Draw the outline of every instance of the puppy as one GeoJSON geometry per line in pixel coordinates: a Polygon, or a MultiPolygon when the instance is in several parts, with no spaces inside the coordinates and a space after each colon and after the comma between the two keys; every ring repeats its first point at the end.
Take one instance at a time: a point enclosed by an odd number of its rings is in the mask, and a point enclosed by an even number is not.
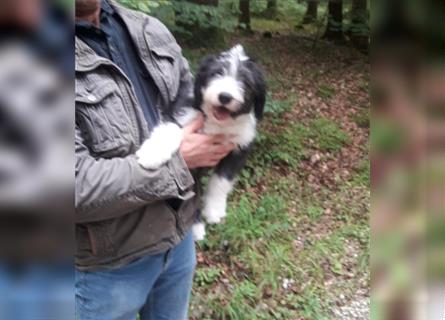
{"type": "MultiPolygon", "coordinates": [[[[193,108],[183,108],[171,111],[170,117],[178,124],[171,122],[163,123],[155,128],[150,137],[136,153],[140,164],[144,167],[150,169],[156,168],[169,160],[173,153],[177,151],[182,139],[182,132],[180,127],[185,125],[196,117],[199,113],[203,113],[205,117],[203,132],[207,134],[226,134],[237,148],[224,158],[215,168],[210,178],[203,197],[202,217],[209,223],[220,223],[226,214],[227,198],[233,188],[236,177],[243,167],[256,135],[256,124],[262,119],[266,96],[266,88],[263,75],[256,63],[251,60],[245,53],[242,45],[237,45],[231,49],[216,55],[208,56],[202,60],[195,79],[193,108]],[[151,150],[157,150],[155,155],[151,150]]],[[[203,221],[198,221],[193,227],[193,232],[196,240],[202,240],[206,234],[203,221]]]]}

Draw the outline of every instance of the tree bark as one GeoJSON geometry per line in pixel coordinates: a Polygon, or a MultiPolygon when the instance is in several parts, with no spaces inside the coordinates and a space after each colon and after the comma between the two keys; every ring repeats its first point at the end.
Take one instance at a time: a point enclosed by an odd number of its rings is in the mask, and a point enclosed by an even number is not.
{"type": "Polygon", "coordinates": [[[367,0],[353,0],[352,3],[352,16],[351,14],[352,29],[350,33],[350,37],[351,41],[359,50],[367,52],[369,51],[369,21],[367,7],[367,0]]]}
{"type": "Polygon", "coordinates": [[[277,0],[267,0],[267,6],[266,10],[264,10],[263,14],[265,18],[272,19],[274,19],[277,15],[278,9],[277,0]]]}
{"type": "Polygon", "coordinates": [[[240,12],[239,21],[240,24],[244,24],[246,26],[246,30],[250,31],[251,30],[250,21],[250,0],[240,0],[239,5],[240,12]]]}
{"type": "Polygon", "coordinates": [[[313,23],[317,18],[318,12],[318,0],[309,0],[307,3],[307,9],[303,20],[303,24],[313,23]]]}
{"type": "Polygon", "coordinates": [[[277,0],[268,0],[267,7],[267,9],[273,9],[277,7],[277,0]]]}
{"type": "Polygon", "coordinates": [[[267,8],[265,12],[267,17],[271,18],[275,18],[277,14],[277,0],[268,0],[267,3],[267,8]]]}
{"type": "Polygon", "coordinates": [[[343,40],[343,0],[330,0],[328,4],[328,21],[325,33],[324,38],[331,40],[339,41],[343,40]]]}

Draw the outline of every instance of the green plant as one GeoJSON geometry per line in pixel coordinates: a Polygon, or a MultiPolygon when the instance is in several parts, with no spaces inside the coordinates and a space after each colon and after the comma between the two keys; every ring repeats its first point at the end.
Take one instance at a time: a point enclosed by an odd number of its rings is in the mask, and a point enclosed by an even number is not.
{"type": "Polygon", "coordinates": [[[321,98],[325,99],[326,100],[332,97],[335,93],[335,89],[327,85],[320,85],[317,90],[317,95],[321,98]]]}
{"type": "Polygon", "coordinates": [[[169,6],[173,5],[173,1],[171,0],[147,0],[143,1],[139,0],[118,0],[121,4],[131,9],[140,11],[149,14],[155,14],[157,9],[162,6],[169,6]]]}
{"type": "Polygon", "coordinates": [[[198,286],[202,286],[211,284],[215,282],[219,277],[221,275],[222,269],[218,267],[209,267],[207,268],[203,268],[197,269],[195,274],[194,281],[198,286]]]}
{"type": "Polygon", "coordinates": [[[368,23],[356,22],[351,22],[345,26],[345,29],[348,33],[348,31],[354,36],[369,36],[370,34],[370,30],[369,25],[368,23]]]}
{"type": "Polygon", "coordinates": [[[211,248],[219,247],[222,241],[227,243],[228,249],[232,252],[237,253],[249,242],[261,238],[267,239],[276,237],[286,230],[289,224],[283,199],[277,196],[271,195],[265,195],[258,204],[252,199],[252,195],[248,193],[244,193],[239,198],[236,205],[230,207],[225,225],[217,225],[210,228],[210,232],[214,232],[220,235],[219,242],[214,239],[207,239],[204,244],[211,248]]]}
{"type": "Polygon", "coordinates": [[[356,173],[354,175],[352,179],[352,184],[355,185],[360,186],[369,187],[370,183],[370,161],[366,159],[366,160],[362,161],[355,169],[356,173]]]}
{"type": "Polygon", "coordinates": [[[370,109],[368,108],[360,110],[358,113],[357,113],[352,116],[352,118],[357,125],[362,128],[369,128],[370,126],[370,109]]]}
{"type": "Polygon", "coordinates": [[[185,1],[167,0],[117,0],[123,5],[131,9],[140,11],[151,15],[161,19],[167,25],[171,31],[179,34],[184,37],[194,37],[197,30],[214,30],[233,31],[237,25],[236,19],[227,19],[227,10],[222,6],[217,6],[201,5],[185,1]]]}
{"type": "MultiPolygon", "coordinates": [[[[306,157],[306,151],[303,144],[303,140],[306,135],[306,128],[300,124],[295,124],[295,125],[272,132],[266,132],[259,129],[259,133],[257,136],[256,143],[248,162],[247,163],[247,167],[257,171],[257,167],[266,168],[272,164],[280,164],[295,168],[299,163],[301,159],[306,157]]],[[[276,121],[278,125],[280,120],[276,121]]]]}
{"type": "Polygon", "coordinates": [[[307,214],[309,218],[313,221],[315,221],[319,219],[323,214],[324,212],[323,208],[316,206],[315,206],[312,205],[307,208],[307,214]]]}
{"type": "Polygon", "coordinates": [[[304,319],[309,319],[326,320],[330,319],[328,315],[323,311],[322,305],[318,295],[313,288],[307,288],[303,294],[299,295],[296,299],[295,306],[300,310],[299,315],[304,319]]]}
{"type": "Polygon", "coordinates": [[[268,93],[265,107],[264,112],[273,116],[279,116],[283,114],[284,113],[291,111],[293,107],[295,102],[295,97],[294,99],[278,100],[273,99],[271,94],[269,93],[268,93]]]}
{"type": "Polygon", "coordinates": [[[331,120],[324,118],[320,118],[313,121],[310,126],[310,131],[307,137],[314,139],[316,146],[322,150],[331,151],[337,151],[341,149],[341,147],[350,143],[350,139],[348,135],[343,131],[331,120]]]}
{"type": "Polygon", "coordinates": [[[237,25],[236,19],[227,19],[226,12],[223,7],[218,7],[195,4],[184,1],[181,1],[174,4],[176,25],[174,30],[190,36],[194,36],[190,31],[185,28],[185,26],[191,26],[203,29],[217,29],[225,31],[233,31],[237,25]]]}

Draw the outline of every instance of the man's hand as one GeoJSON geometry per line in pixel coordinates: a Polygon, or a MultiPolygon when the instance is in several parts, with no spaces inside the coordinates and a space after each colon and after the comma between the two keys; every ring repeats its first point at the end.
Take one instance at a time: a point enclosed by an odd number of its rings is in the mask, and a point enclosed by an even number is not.
{"type": "Polygon", "coordinates": [[[227,137],[224,135],[210,135],[199,133],[198,132],[203,126],[204,122],[204,118],[201,116],[183,128],[183,139],[179,149],[182,156],[187,164],[188,168],[192,169],[200,167],[212,167],[218,164],[220,160],[230,153],[236,146],[232,143],[227,141],[227,137]]]}

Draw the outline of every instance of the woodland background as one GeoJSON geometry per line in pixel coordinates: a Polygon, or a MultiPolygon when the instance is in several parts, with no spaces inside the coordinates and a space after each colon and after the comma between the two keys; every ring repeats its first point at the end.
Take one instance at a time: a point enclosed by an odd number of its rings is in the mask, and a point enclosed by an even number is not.
{"type": "Polygon", "coordinates": [[[175,35],[194,71],[200,59],[210,53],[216,53],[238,43],[263,66],[268,85],[266,116],[260,126],[256,145],[230,199],[229,214],[224,224],[209,227],[207,240],[198,243],[198,267],[196,271],[190,315],[191,319],[234,319],[238,320],[303,319],[311,320],[338,319],[368,319],[370,314],[369,263],[370,238],[369,215],[370,206],[369,123],[369,4],[366,0],[340,1],[260,0],[161,0],[157,1],[119,0],[122,4],[155,16],[165,23],[175,35]]]}

